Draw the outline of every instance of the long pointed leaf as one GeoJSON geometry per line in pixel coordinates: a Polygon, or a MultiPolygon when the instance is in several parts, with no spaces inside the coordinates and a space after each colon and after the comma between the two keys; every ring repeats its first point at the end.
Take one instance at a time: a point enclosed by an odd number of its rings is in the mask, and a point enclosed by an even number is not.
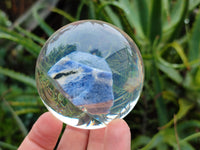
{"type": "Polygon", "coordinates": [[[162,97],[163,96],[159,94],[163,93],[162,92],[161,83],[159,76],[160,78],[159,74],[158,69],[157,69],[155,64],[154,63],[153,72],[154,72],[153,76],[154,86],[156,94],[157,94],[160,95],[157,99],[156,100],[156,104],[157,114],[158,116],[159,126],[161,126],[167,123],[168,121],[168,115],[167,111],[166,106],[162,97]]]}
{"type": "Polygon", "coordinates": [[[200,35],[199,37],[200,31],[200,10],[198,14],[196,17],[196,19],[193,26],[191,37],[189,41],[189,60],[191,61],[196,59],[200,59],[200,35]]]}
{"type": "Polygon", "coordinates": [[[24,30],[24,29],[19,26],[16,26],[16,29],[21,33],[22,33],[29,38],[41,44],[42,46],[45,42],[45,40],[32,33],[29,31],[24,30]]]}
{"type": "Polygon", "coordinates": [[[26,136],[28,132],[25,126],[19,117],[12,108],[7,101],[3,98],[3,101],[6,105],[12,115],[20,129],[24,136],[26,136]]]}
{"type": "MultiPolygon", "coordinates": [[[[179,99],[179,110],[177,114],[176,115],[177,120],[179,120],[185,116],[194,105],[193,103],[190,103],[183,99],[179,99]]],[[[174,119],[171,120],[164,126],[161,128],[166,128],[172,125],[174,121],[174,119]]]]}
{"type": "Polygon", "coordinates": [[[162,29],[162,4],[161,0],[151,0],[151,4],[150,19],[149,29],[148,34],[149,32],[149,38],[151,42],[151,44],[153,44],[155,39],[158,38],[160,39],[161,37],[162,31],[161,33],[162,29]]]}
{"type": "Polygon", "coordinates": [[[160,132],[156,134],[155,134],[151,140],[146,146],[141,149],[142,150],[148,150],[152,149],[162,142],[164,137],[162,136],[164,135],[160,134],[160,132]]]}
{"type": "Polygon", "coordinates": [[[27,38],[24,37],[18,33],[14,31],[12,31],[0,26],[0,38],[7,39],[15,42],[22,45],[25,49],[26,47],[27,52],[28,51],[35,56],[37,56],[38,55],[41,48],[40,46],[35,43],[31,40],[27,38]]]}
{"type": "Polygon", "coordinates": [[[187,4],[189,4],[189,0],[178,0],[173,8],[172,12],[171,13],[170,20],[169,22],[168,17],[165,21],[163,27],[163,37],[166,37],[165,41],[169,41],[170,42],[178,36],[181,30],[181,28],[184,23],[185,16],[187,15],[189,5],[187,4]]]}
{"type": "Polygon", "coordinates": [[[148,30],[149,16],[149,12],[146,0],[135,0],[133,4],[134,8],[138,11],[139,15],[138,13],[139,16],[140,24],[142,27],[144,33],[147,37],[148,33],[147,34],[148,30]]]}
{"type": "Polygon", "coordinates": [[[11,144],[0,141],[0,148],[8,148],[10,150],[17,150],[17,147],[12,145],[11,144]]]}
{"type": "Polygon", "coordinates": [[[183,79],[179,72],[172,68],[166,67],[165,65],[158,63],[157,62],[157,67],[163,72],[171,79],[177,83],[180,84],[182,83],[183,79]]]}
{"type": "Polygon", "coordinates": [[[111,22],[117,26],[122,29],[123,28],[121,22],[121,21],[118,16],[120,15],[116,15],[109,6],[109,3],[105,3],[107,4],[103,5],[106,12],[110,19],[111,20],[113,21],[111,22]]]}
{"type": "Polygon", "coordinates": [[[195,10],[193,9],[198,6],[200,4],[200,0],[189,0],[189,11],[195,10]]]}
{"type": "Polygon", "coordinates": [[[60,9],[56,8],[52,8],[51,10],[53,10],[51,11],[59,14],[66,18],[68,20],[72,22],[76,21],[76,19],[66,12],[60,9]]]}
{"type": "Polygon", "coordinates": [[[196,138],[199,138],[200,136],[200,132],[196,132],[198,133],[195,133],[187,137],[180,141],[182,143],[188,141],[190,141],[196,138]]]}
{"type": "Polygon", "coordinates": [[[134,5],[131,1],[127,0],[120,0],[119,2],[117,1],[109,2],[113,5],[123,10],[128,21],[130,25],[134,28],[135,28],[136,34],[139,38],[144,39],[142,40],[146,39],[146,38],[143,32],[142,26],[141,26],[138,12],[135,8],[134,10],[134,5]]]}
{"type": "Polygon", "coordinates": [[[19,81],[29,85],[35,88],[36,88],[36,84],[35,80],[23,74],[16,72],[12,70],[6,69],[8,68],[2,68],[0,65],[0,74],[3,74],[19,81]]]}
{"type": "Polygon", "coordinates": [[[51,36],[54,32],[54,30],[41,18],[37,12],[40,8],[34,8],[33,11],[33,15],[34,17],[37,21],[40,26],[45,32],[48,36],[51,36]]]}
{"type": "Polygon", "coordinates": [[[84,4],[85,6],[85,1],[87,0],[84,0],[80,1],[79,7],[78,7],[76,16],[76,20],[79,20],[80,18],[81,12],[83,8],[84,4]]]}
{"type": "Polygon", "coordinates": [[[185,53],[181,45],[176,42],[173,42],[165,46],[162,50],[163,51],[158,51],[158,56],[157,56],[159,61],[164,65],[173,68],[174,66],[177,67],[179,66],[180,68],[181,64],[172,64],[163,59],[161,55],[170,47],[174,48],[174,49],[177,53],[179,57],[180,57],[182,61],[184,66],[185,66],[185,68],[189,69],[190,67],[190,63],[188,62],[188,58],[187,58],[185,53]]]}

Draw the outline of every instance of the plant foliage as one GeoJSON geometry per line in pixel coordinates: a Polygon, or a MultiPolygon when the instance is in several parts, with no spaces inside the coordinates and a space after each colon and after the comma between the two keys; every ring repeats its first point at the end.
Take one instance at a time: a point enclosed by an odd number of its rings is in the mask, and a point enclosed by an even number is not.
{"type": "Polygon", "coordinates": [[[48,8],[48,6],[40,6],[36,5],[29,10],[33,15],[34,21],[37,25],[35,32],[31,32],[24,28],[11,22],[3,11],[0,11],[0,98],[0,107],[1,113],[0,118],[1,122],[0,127],[0,148],[11,149],[16,149],[36,118],[45,111],[37,92],[34,79],[34,68],[36,59],[42,46],[47,38],[58,28],[70,22],[83,19],[95,19],[107,21],[117,26],[126,32],[137,44],[141,52],[144,61],[145,71],[145,80],[143,92],[139,102],[136,107],[125,119],[129,125],[132,132],[132,148],[145,150],[154,149],[171,149],[192,150],[200,148],[200,61],[200,0],[98,0],[82,0],[78,1],[77,5],[73,5],[73,10],[68,8],[68,4],[72,4],[73,0],[69,0],[54,8],[48,8]],[[41,9],[47,9],[51,12],[50,15],[57,15],[60,19],[61,25],[56,28],[50,25],[53,17],[50,20],[42,18],[39,14],[41,9]],[[42,31],[44,36],[37,34],[37,30],[42,31]],[[16,124],[18,128],[15,128],[16,124]]]}

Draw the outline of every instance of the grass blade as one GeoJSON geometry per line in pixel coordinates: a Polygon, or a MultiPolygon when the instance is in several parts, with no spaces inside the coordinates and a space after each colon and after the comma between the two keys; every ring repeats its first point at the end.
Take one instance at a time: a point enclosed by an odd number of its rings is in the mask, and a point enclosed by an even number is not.
{"type": "Polygon", "coordinates": [[[195,21],[192,29],[192,33],[189,41],[189,55],[188,53],[189,57],[188,55],[190,61],[197,59],[200,59],[200,35],[199,37],[200,29],[200,9],[199,12],[197,16],[196,17],[196,21],[195,21]]]}
{"type": "Polygon", "coordinates": [[[23,46],[28,51],[36,57],[39,54],[41,47],[35,43],[31,40],[27,38],[24,37],[18,33],[14,31],[9,30],[6,28],[0,26],[0,38],[7,39],[15,42],[23,46]]]}
{"type": "Polygon", "coordinates": [[[195,9],[200,3],[200,0],[189,0],[189,11],[191,11],[195,9]]]}
{"type": "Polygon", "coordinates": [[[10,150],[17,150],[18,147],[12,145],[4,142],[0,141],[0,148],[8,148],[10,150]]]}
{"type": "Polygon", "coordinates": [[[163,9],[168,21],[170,21],[170,13],[169,4],[169,0],[163,0],[162,3],[163,1],[162,7],[163,5],[163,9]]]}
{"type": "Polygon", "coordinates": [[[79,20],[80,18],[81,12],[84,5],[86,1],[87,0],[84,0],[80,1],[80,2],[77,12],[76,16],[76,20],[79,20]]]}
{"type": "Polygon", "coordinates": [[[42,9],[40,8],[34,8],[33,11],[33,15],[36,20],[41,28],[43,29],[48,36],[51,36],[54,32],[54,30],[40,17],[37,12],[39,9],[42,9]]]}
{"type": "Polygon", "coordinates": [[[151,0],[151,4],[150,19],[151,23],[150,21],[148,33],[149,33],[149,39],[151,43],[152,44],[153,44],[155,39],[157,38],[159,39],[161,38],[162,30],[162,4],[161,0],[151,0]]]}
{"type": "Polygon", "coordinates": [[[187,68],[189,69],[190,68],[188,60],[185,54],[183,48],[176,42],[174,42],[169,45],[169,46],[173,47],[177,52],[183,62],[183,63],[186,67],[187,68]]]}
{"type": "MultiPolygon", "coordinates": [[[[192,103],[190,103],[183,99],[179,99],[179,110],[177,114],[176,115],[177,121],[184,117],[189,111],[189,110],[193,108],[194,104],[192,103]]],[[[163,129],[169,127],[173,124],[174,120],[175,119],[171,119],[167,124],[160,128],[161,129],[163,129]]]]}
{"type": "Polygon", "coordinates": [[[172,68],[167,67],[164,65],[160,63],[157,63],[157,67],[163,72],[171,79],[177,83],[180,84],[183,82],[183,78],[182,77],[178,71],[172,68]]]}
{"type": "Polygon", "coordinates": [[[133,140],[132,140],[131,144],[132,142],[131,147],[133,149],[137,149],[142,146],[148,144],[150,142],[151,138],[144,135],[140,135],[142,136],[139,136],[133,140]]]}
{"type": "MultiPolygon", "coordinates": [[[[173,42],[167,45],[160,51],[158,51],[158,56],[157,56],[159,61],[164,65],[169,67],[170,66],[168,62],[162,58],[162,54],[167,50],[172,47],[177,53],[181,59],[185,68],[190,69],[190,63],[188,62],[188,58],[187,58],[185,53],[181,45],[176,42],[173,42]]],[[[179,66],[182,64],[177,64],[175,65],[179,66]]],[[[172,64],[171,66],[173,66],[172,64]]]]}
{"type": "MultiPolygon", "coordinates": [[[[106,3],[102,5],[101,8],[101,9],[104,8],[106,13],[108,14],[106,15],[110,17],[109,18],[112,22],[114,24],[120,28],[121,29],[123,29],[120,18],[119,17],[119,13],[117,16],[116,14],[109,6],[110,3],[106,3]]],[[[99,12],[100,14],[100,9],[99,12]]]]}
{"type": "Polygon", "coordinates": [[[135,28],[136,34],[139,38],[147,40],[146,39],[146,38],[143,32],[142,26],[141,26],[138,12],[135,8],[134,10],[134,3],[132,1],[126,0],[122,0],[118,1],[114,1],[109,3],[116,7],[122,9],[130,25],[134,28],[135,28]]]}
{"type": "Polygon", "coordinates": [[[141,149],[142,150],[148,150],[152,149],[158,145],[162,142],[164,137],[162,137],[164,136],[159,133],[158,133],[156,134],[155,134],[151,140],[146,146],[141,149]]]}
{"type": "Polygon", "coordinates": [[[20,32],[22,33],[29,38],[41,44],[42,46],[43,44],[44,46],[45,40],[37,36],[30,32],[25,30],[19,26],[16,26],[16,29],[20,32]]]}
{"type": "Polygon", "coordinates": [[[30,113],[37,113],[41,111],[41,109],[35,108],[27,108],[25,109],[17,110],[14,112],[18,115],[20,115],[30,113]]]}
{"type": "Polygon", "coordinates": [[[7,107],[11,113],[16,122],[20,129],[24,137],[26,136],[28,132],[25,126],[21,120],[12,108],[7,101],[3,98],[2,98],[4,103],[5,103],[7,107]]]}
{"type": "Polygon", "coordinates": [[[165,37],[164,41],[165,40],[169,42],[173,41],[179,34],[181,30],[182,25],[183,27],[185,16],[187,15],[189,4],[189,0],[178,0],[173,8],[172,13],[171,11],[170,22],[168,19],[164,22],[163,29],[163,37],[165,37]]]}
{"type": "Polygon", "coordinates": [[[60,9],[56,8],[52,8],[51,11],[60,15],[61,15],[71,22],[78,21],[76,19],[66,12],[60,9]]]}
{"type": "Polygon", "coordinates": [[[36,84],[35,80],[21,73],[16,72],[12,70],[10,70],[6,68],[4,68],[0,66],[0,74],[3,74],[19,81],[29,85],[35,88],[36,88],[36,84]]]}
{"type": "Polygon", "coordinates": [[[95,6],[93,1],[87,1],[89,9],[89,18],[92,19],[96,19],[95,6]]]}
{"type": "Polygon", "coordinates": [[[0,33],[0,38],[5,39],[7,39],[15,42],[19,44],[24,46],[29,52],[35,56],[37,56],[37,52],[36,54],[35,50],[31,49],[33,48],[31,47],[26,43],[27,42],[23,40],[10,35],[5,33],[0,33]]]}
{"type": "MultiPolygon", "coordinates": [[[[159,126],[161,126],[167,123],[168,121],[168,115],[167,111],[166,106],[162,97],[162,95],[159,95],[162,93],[161,82],[159,77],[160,77],[158,70],[156,67],[153,67],[153,73],[154,71],[153,78],[154,86],[156,94],[157,94],[156,105],[157,112],[159,124],[159,126]]],[[[156,66],[155,63],[154,66],[156,66]]]]}
{"type": "Polygon", "coordinates": [[[3,26],[8,27],[12,24],[11,23],[9,20],[7,15],[1,10],[0,11],[0,25],[3,26]]]}
{"type": "Polygon", "coordinates": [[[149,17],[149,10],[147,5],[147,1],[145,0],[135,0],[134,3],[134,5],[133,5],[136,10],[137,10],[139,14],[138,14],[140,22],[140,24],[142,27],[143,32],[147,37],[148,33],[148,29],[149,17]]]}
{"type": "Polygon", "coordinates": [[[11,101],[8,103],[12,106],[38,106],[38,103],[34,102],[26,102],[28,101],[23,102],[22,100],[22,102],[18,101],[20,102],[16,101],[11,101]]]}
{"type": "Polygon", "coordinates": [[[187,137],[180,141],[180,143],[183,143],[187,141],[190,141],[196,138],[200,137],[200,132],[196,132],[198,133],[195,133],[187,137]]]}

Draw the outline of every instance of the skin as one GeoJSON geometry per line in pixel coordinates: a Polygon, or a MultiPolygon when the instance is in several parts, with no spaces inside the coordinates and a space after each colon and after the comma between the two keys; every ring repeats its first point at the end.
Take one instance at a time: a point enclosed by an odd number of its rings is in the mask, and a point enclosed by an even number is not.
{"type": "MultiPolygon", "coordinates": [[[[69,126],[66,127],[64,132],[59,142],[57,150],[114,150],[130,150],[130,145],[131,137],[130,130],[126,122],[121,119],[117,119],[108,124],[106,128],[99,129],[95,130],[84,130],[76,128],[69,126]]],[[[61,132],[62,128],[62,122],[53,116],[48,111],[39,118],[33,126],[31,130],[24,140],[21,144],[18,150],[53,150],[56,144],[61,132]]]]}

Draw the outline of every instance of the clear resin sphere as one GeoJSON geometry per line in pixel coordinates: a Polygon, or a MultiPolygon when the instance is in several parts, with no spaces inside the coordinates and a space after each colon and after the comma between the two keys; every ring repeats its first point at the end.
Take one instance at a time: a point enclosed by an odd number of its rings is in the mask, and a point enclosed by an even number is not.
{"type": "Polygon", "coordinates": [[[125,117],[134,107],[138,100],[142,89],[144,76],[143,67],[143,62],[139,51],[136,45],[128,35],[116,27],[105,22],[93,20],[83,20],[66,25],[54,33],[48,40],[42,49],[38,58],[36,66],[36,78],[38,91],[41,98],[48,110],[60,120],[69,125],[80,128],[89,129],[95,129],[104,127],[113,119],[125,117]]]}

